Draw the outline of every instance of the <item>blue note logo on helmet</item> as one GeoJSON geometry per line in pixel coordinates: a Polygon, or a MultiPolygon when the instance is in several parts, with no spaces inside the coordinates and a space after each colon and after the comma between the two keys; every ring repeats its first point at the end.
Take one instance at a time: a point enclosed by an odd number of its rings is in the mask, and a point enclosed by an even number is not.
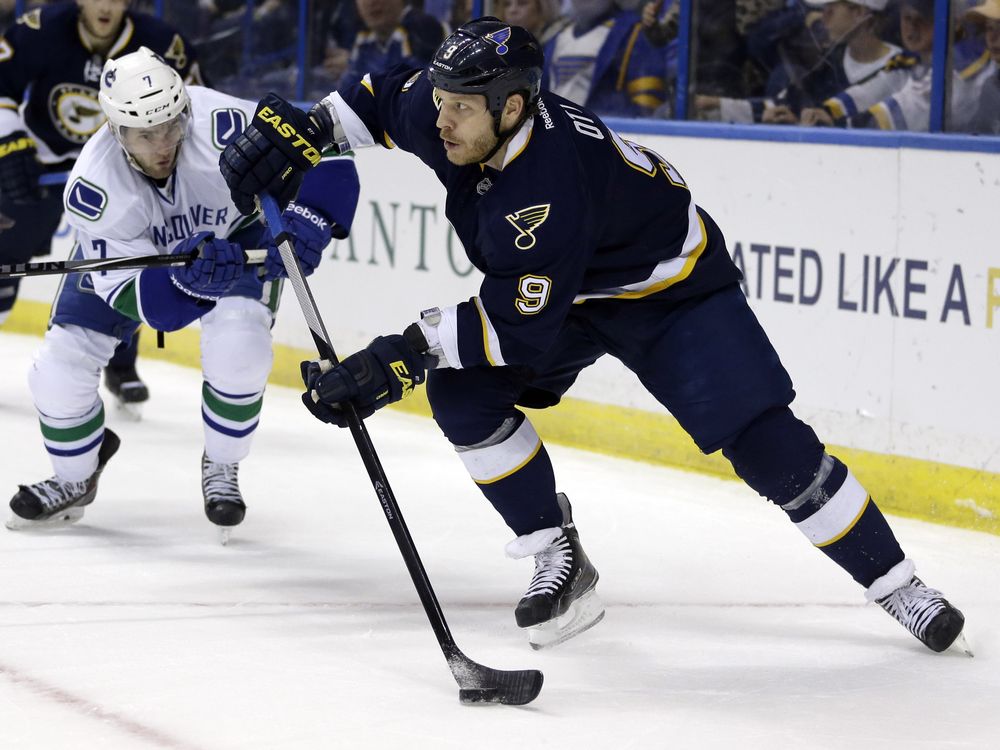
{"type": "Polygon", "coordinates": [[[516,92],[524,93],[528,109],[537,101],[540,91],[543,62],[542,48],[532,34],[522,27],[509,25],[493,17],[484,17],[464,24],[446,39],[433,56],[428,72],[430,81],[434,87],[453,93],[485,95],[490,113],[498,122],[508,97],[516,92]]]}
{"type": "Polygon", "coordinates": [[[511,35],[511,31],[510,27],[506,27],[500,30],[486,34],[485,38],[489,41],[497,45],[497,54],[503,56],[509,51],[509,47],[505,44],[511,35]]]}

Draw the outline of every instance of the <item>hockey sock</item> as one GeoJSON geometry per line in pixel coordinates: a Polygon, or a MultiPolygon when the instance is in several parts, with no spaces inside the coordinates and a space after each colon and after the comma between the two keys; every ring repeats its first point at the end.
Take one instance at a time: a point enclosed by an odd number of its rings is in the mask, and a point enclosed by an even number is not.
{"type": "Polygon", "coordinates": [[[563,515],[556,498],[554,472],[545,447],[531,424],[522,414],[518,420],[510,420],[488,439],[476,445],[457,447],[460,456],[471,476],[485,496],[502,516],[506,524],[519,536],[543,529],[561,526],[563,515]]]}
{"type": "Polygon", "coordinates": [[[206,380],[203,385],[202,398],[202,414],[205,432],[205,453],[211,460],[222,463],[237,463],[248,455],[254,432],[258,426],[263,397],[263,391],[247,394],[228,394],[213,388],[206,380]]]}
{"type": "Polygon", "coordinates": [[[780,507],[813,544],[844,569],[859,583],[866,587],[905,557],[886,520],[866,491],[840,461],[828,455],[812,428],[794,416],[788,407],[780,407],[761,414],[723,452],[741,478],[757,492],[780,507]]]}
{"type": "Polygon", "coordinates": [[[814,545],[846,571],[860,584],[866,588],[904,558],[904,554],[885,518],[871,497],[844,464],[834,457],[825,454],[820,469],[811,485],[799,497],[781,506],[789,517],[814,545]]]}
{"type": "Polygon", "coordinates": [[[107,367],[114,370],[134,370],[138,350],[139,332],[137,329],[134,334],[127,340],[120,343],[116,348],[111,360],[108,362],[107,367]]]}
{"type": "Polygon", "coordinates": [[[81,481],[90,477],[97,468],[99,450],[104,437],[104,423],[105,415],[103,403],[98,399],[91,409],[80,417],[55,418],[39,413],[39,420],[45,448],[49,454],[56,476],[65,481],[81,481]]]}

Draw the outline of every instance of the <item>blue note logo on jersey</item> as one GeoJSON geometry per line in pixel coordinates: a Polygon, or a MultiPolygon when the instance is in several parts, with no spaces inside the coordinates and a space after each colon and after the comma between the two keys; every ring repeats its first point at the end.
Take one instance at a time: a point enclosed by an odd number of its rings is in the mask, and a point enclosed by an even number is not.
{"type": "Polygon", "coordinates": [[[222,150],[231,142],[244,131],[247,125],[247,119],[245,113],[240,110],[231,108],[213,110],[212,116],[212,131],[213,143],[217,149],[222,150]]]}
{"type": "Polygon", "coordinates": [[[524,250],[530,249],[536,244],[536,239],[533,233],[549,216],[551,204],[540,204],[521,209],[515,213],[506,215],[506,219],[519,232],[513,244],[519,249],[524,250]]]}
{"type": "Polygon", "coordinates": [[[99,92],[90,86],[74,83],[62,83],[53,88],[48,98],[48,110],[51,122],[63,137],[73,143],[83,144],[106,123],[106,118],[99,103],[99,92]]]}
{"type": "Polygon", "coordinates": [[[100,188],[88,182],[82,178],[76,178],[70,188],[66,200],[66,206],[68,210],[90,221],[97,221],[102,215],[107,206],[108,200],[107,194],[100,188]]]}
{"type": "Polygon", "coordinates": [[[511,35],[511,30],[509,26],[486,35],[484,38],[497,46],[497,54],[502,56],[508,52],[509,48],[506,43],[509,39],[511,35]]]}

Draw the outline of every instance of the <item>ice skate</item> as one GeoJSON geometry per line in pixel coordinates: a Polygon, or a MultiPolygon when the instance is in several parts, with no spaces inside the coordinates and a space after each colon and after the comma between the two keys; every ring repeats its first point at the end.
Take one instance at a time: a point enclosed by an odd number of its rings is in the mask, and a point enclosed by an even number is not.
{"type": "Polygon", "coordinates": [[[148,388],[137,373],[134,364],[123,368],[106,367],[104,371],[106,388],[115,396],[117,407],[124,415],[135,421],[140,421],[142,414],[142,404],[150,398],[148,388]]]}
{"type": "Polygon", "coordinates": [[[108,461],[117,451],[120,445],[120,438],[113,432],[105,427],[103,441],[98,453],[98,467],[88,479],[74,482],[66,482],[55,477],[30,485],[20,485],[19,490],[10,502],[12,514],[6,523],[7,529],[16,530],[65,526],[76,522],[83,518],[85,507],[95,500],[100,475],[108,461]]]}
{"type": "Polygon", "coordinates": [[[206,517],[219,528],[219,540],[224,545],[228,543],[231,527],[238,525],[244,520],[246,509],[238,484],[238,463],[220,463],[212,461],[203,454],[202,461],[202,485],[206,517]]]}
{"type": "Polygon", "coordinates": [[[507,556],[517,559],[535,555],[535,572],[528,589],[515,610],[515,618],[518,626],[527,630],[531,648],[539,649],[557,645],[597,624],[604,616],[604,608],[596,594],[596,585],[599,575],[581,547],[577,531],[572,520],[570,503],[561,492],[557,497],[563,512],[563,525],[519,537],[506,546],[507,556]]]}
{"type": "Polygon", "coordinates": [[[932,651],[942,652],[953,646],[970,656],[973,655],[963,634],[965,615],[947,601],[941,592],[928,587],[914,575],[915,564],[907,558],[895,566],[886,574],[874,582],[866,592],[867,600],[878,604],[932,651]]]}

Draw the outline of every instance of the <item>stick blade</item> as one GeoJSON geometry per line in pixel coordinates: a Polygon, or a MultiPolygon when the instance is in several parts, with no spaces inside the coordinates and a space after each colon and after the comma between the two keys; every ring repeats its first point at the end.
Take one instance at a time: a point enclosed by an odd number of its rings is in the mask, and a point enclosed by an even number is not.
{"type": "Polygon", "coordinates": [[[531,702],[539,695],[543,682],[543,674],[537,670],[499,670],[490,668],[473,661],[459,652],[448,657],[449,666],[460,688],[459,693],[460,702],[465,705],[486,704],[524,705],[531,702]]]}

